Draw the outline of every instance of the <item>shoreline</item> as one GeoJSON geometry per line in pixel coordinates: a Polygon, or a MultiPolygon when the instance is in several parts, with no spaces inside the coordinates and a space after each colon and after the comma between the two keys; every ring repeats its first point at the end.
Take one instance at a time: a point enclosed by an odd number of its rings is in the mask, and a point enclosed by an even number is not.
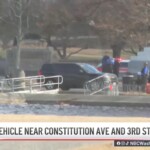
{"type": "Polygon", "coordinates": [[[0,114],[0,118],[1,122],[150,122],[150,118],[138,117],[98,117],[78,116],[64,116],[48,115],[38,115],[18,114],[19,115],[13,114],[0,114]]]}
{"type": "Polygon", "coordinates": [[[115,106],[122,107],[120,106],[135,107],[143,106],[150,107],[150,95],[121,95],[117,96],[107,95],[86,95],[79,93],[73,92],[67,93],[51,94],[51,92],[45,92],[41,91],[41,92],[26,93],[26,91],[20,91],[22,92],[8,93],[0,93],[0,104],[21,104],[25,103],[32,104],[40,104],[51,105],[56,104],[60,105],[65,104],[74,105],[78,105],[97,106],[115,106]]]}

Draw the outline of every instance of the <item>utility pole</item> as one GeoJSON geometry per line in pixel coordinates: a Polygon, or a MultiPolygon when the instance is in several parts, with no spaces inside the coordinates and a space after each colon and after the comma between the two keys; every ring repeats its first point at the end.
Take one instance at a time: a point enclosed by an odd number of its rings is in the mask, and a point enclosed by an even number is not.
{"type": "Polygon", "coordinates": [[[22,10],[23,12],[22,7],[22,2],[23,4],[22,0],[17,0],[17,4],[18,14],[16,17],[18,18],[18,26],[17,27],[18,31],[17,40],[17,44],[16,59],[16,69],[19,70],[20,68],[20,59],[21,49],[20,44],[22,40],[22,14],[23,14],[22,10]]]}

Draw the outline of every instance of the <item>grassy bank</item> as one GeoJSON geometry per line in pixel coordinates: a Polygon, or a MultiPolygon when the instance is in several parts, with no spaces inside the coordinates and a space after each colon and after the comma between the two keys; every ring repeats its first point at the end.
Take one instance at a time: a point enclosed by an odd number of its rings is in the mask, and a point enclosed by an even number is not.
{"type": "MultiPolygon", "coordinates": [[[[76,54],[70,56],[68,59],[62,60],[60,61],[73,62],[82,62],[91,63],[97,65],[100,61],[104,55],[108,55],[112,57],[112,50],[108,49],[110,50],[104,49],[86,49],[84,50],[83,50],[76,54]]],[[[130,59],[130,57],[133,56],[129,53],[125,53],[127,52],[122,51],[122,53],[121,57],[125,59],[130,59]]],[[[70,48],[72,49],[68,49],[67,52],[68,54],[73,53],[74,53],[78,50],[74,48],[70,48]]]]}

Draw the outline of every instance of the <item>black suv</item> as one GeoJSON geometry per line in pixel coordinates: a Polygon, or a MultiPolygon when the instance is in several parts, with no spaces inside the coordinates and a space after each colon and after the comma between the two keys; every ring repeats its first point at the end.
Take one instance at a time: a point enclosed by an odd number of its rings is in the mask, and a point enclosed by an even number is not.
{"type": "MultiPolygon", "coordinates": [[[[101,76],[104,74],[100,72],[95,68],[95,67],[89,64],[83,63],[54,63],[50,64],[45,64],[43,65],[38,73],[38,75],[50,76],[61,75],[63,76],[63,84],[60,86],[62,90],[68,90],[71,88],[83,88],[85,83],[86,82],[99,76],[101,76]]],[[[51,79],[47,79],[46,82],[47,83],[53,83],[57,81],[51,79]]],[[[111,74],[111,78],[115,79],[114,80],[114,82],[117,82],[117,79],[115,75],[113,74],[111,74]]],[[[55,85],[51,86],[46,86],[47,89],[51,89],[55,88],[55,85]]]]}

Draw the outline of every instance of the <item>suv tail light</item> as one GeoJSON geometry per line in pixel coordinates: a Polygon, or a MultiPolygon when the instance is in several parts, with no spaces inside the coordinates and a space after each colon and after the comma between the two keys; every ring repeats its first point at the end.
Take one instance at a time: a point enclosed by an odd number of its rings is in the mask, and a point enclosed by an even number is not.
{"type": "Polygon", "coordinates": [[[100,67],[98,67],[97,70],[101,72],[102,72],[102,68],[100,67]]]}
{"type": "Polygon", "coordinates": [[[42,71],[40,69],[38,72],[39,77],[41,74],[42,76],[42,71]]]}

